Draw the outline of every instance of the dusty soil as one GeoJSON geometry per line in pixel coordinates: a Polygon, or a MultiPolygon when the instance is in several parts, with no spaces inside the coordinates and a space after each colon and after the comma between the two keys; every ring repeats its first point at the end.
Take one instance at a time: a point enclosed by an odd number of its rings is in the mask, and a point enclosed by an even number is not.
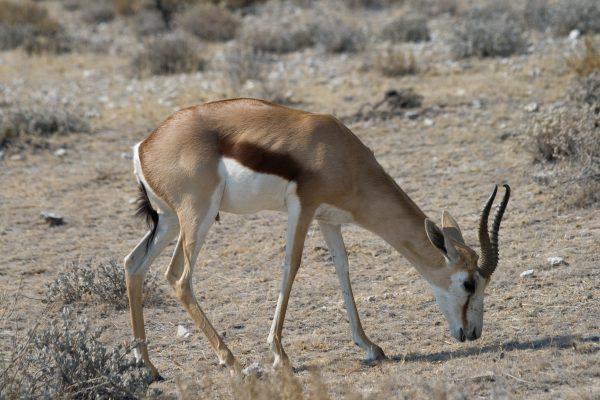
{"type": "MultiPolygon", "coordinates": [[[[336,275],[318,229],[313,225],[306,243],[303,264],[294,285],[284,331],[284,343],[301,382],[308,382],[315,367],[331,395],[352,394],[403,397],[465,396],[469,398],[598,398],[600,394],[599,338],[600,304],[600,214],[597,209],[565,209],[556,195],[534,181],[532,159],[522,145],[523,126],[531,117],[524,107],[533,101],[543,106],[561,98],[572,76],[564,64],[563,49],[569,45],[557,39],[514,58],[449,63],[431,58],[428,70],[412,77],[388,78],[362,67],[366,53],[327,56],[314,49],[280,57],[280,62],[291,75],[287,83],[302,108],[349,117],[367,102],[375,103],[387,89],[412,87],[426,99],[416,120],[400,116],[382,121],[359,121],[348,126],[373,150],[380,162],[422,209],[435,220],[448,209],[461,224],[468,243],[476,247],[477,215],[493,183],[509,182],[514,192],[501,229],[501,260],[487,293],[484,334],[478,342],[458,343],[450,335],[427,285],[410,264],[375,235],[350,225],[343,230],[350,257],[351,277],[361,318],[367,333],[391,359],[373,367],[360,363],[364,353],[352,343],[336,275]],[[562,256],[569,264],[550,268],[547,257],[562,256]],[[521,278],[519,273],[534,268],[534,276],[521,278]]],[[[54,56],[28,56],[17,50],[0,53],[0,85],[18,97],[53,90],[77,106],[97,110],[92,133],[47,138],[31,145],[19,144],[7,149],[0,163],[0,292],[21,294],[14,317],[22,328],[42,316],[46,306],[43,302],[48,284],[73,260],[90,257],[122,259],[146,232],[143,224],[134,218],[130,201],[136,193],[129,149],[175,109],[229,95],[219,71],[139,79],[128,72],[128,59],[120,55],[83,53],[54,56]],[[65,217],[65,226],[47,227],[38,215],[47,209],[65,217]],[[58,148],[66,148],[66,156],[54,155],[58,148]]],[[[280,282],[286,220],[283,214],[266,212],[251,216],[221,215],[221,222],[213,227],[196,266],[194,288],[201,304],[236,356],[245,366],[257,361],[268,368],[271,358],[266,341],[280,282]]],[[[229,374],[218,367],[216,358],[163,281],[166,303],[145,310],[151,356],[166,381],[151,385],[151,397],[175,397],[178,385],[191,386],[198,397],[230,397],[229,374]],[[176,336],[178,324],[190,328],[193,336],[183,339],[176,336]]],[[[115,344],[131,338],[127,311],[81,306],[75,308],[98,326],[109,326],[104,339],[115,344]]],[[[172,244],[153,264],[152,273],[164,272],[173,248],[172,244]]]]}

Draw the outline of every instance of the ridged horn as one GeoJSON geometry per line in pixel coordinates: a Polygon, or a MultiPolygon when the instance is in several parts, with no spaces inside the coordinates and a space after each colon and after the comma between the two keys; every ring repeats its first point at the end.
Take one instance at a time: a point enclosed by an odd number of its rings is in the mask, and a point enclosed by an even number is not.
{"type": "Polygon", "coordinates": [[[489,213],[497,192],[497,184],[485,205],[482,212],[479,229],[479,237],[481,248],[481,263],[479,271],[482,276],[489,279],[497,267],[499,257],[498,242],[498,235],[501,221],[510,197],[510,186],[504,183],[505,193],[501,202],[495,214],[492,229],[491,241],[487,229],[489,213]]]}

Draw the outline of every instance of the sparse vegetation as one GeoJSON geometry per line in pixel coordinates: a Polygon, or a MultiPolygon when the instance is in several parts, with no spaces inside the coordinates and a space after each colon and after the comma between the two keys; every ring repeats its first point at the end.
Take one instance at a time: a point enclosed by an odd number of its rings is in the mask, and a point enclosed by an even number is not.
{"type": "Polygon", "coordinates": [[[64,308],[60,319],[52,321],[46,328],[38,325],[17,342],[7,358],[0,358],[0,398],[66,398],[89,399],[105,398],[118,399],[134,399],[144,395],[152,379],[150,371],[141,364],[137,363],[127,347],[119,345],[109,349],[100,339],[102,331],[94,328],[84,318],[74,321],[69,310],[64,308]]]}
{"type": "Polygon", "coordinates": [[[391,77],[416,74],[418,70],[417,63],[413,53],[408,51],[404,51],[394,46],[387,46],[377,54],[375,60],[375,66],[383,75],[391,77]]]}
{"type": "Polygon", "coordinates": [[[576,56],[569,60],[569,64],[574,71],[580,76],[586,76],[598,71],[600,71],[600,51],[594,44],[592,37],[586,37],[584,45],[585,47],[581,56],[576,56]]]}
{"type": "Polygon", "coordinates": [[[522,26],[518,18],[512,10],[493,4],[474,9],[465,15],[454,25],[450,42],[452,53],[457,58],[462,58],[474,56],[479,57],[505,57],[523,52],[526,44],[522,26]]]}
{"type": "Polygon", "coordinates": [[[45,104],[47,105],[33,104],[26,105],[16,104],[5,108],[0,107],[0,147],[5,144],[18,138],[25,139],[40,136],[58,135],[76,132],[88,132],[90,128],[86,120],[77,113],[66,109],[64,106],[57,104],[45,104]]]}
{"type": "Polygon", "coordinates": [[[115,17],[115,11],[112,2],[104,0],[105,1],[96,1],[87,5],[82,11],[82,18],[84,22],[97,24],[98,23],[103,23],[107,22],[111,20],[115,17]]]}
{"type": "Polygon", "coordinates": [[[29,53],[38,53],[43,52],[62,53],[70,50],[70,41],[60,24],[49,16],[47,10],[42,6],[29,1],[17,2],[4,0],[0,2],[0,50],[12,49],[21,46],[29,53]]]}
{"type": "Polygon", "coordinates": [[[550,24],[554,32],[560,35],[567,35],[571,31],[576,29],[583,33],[600,33],[600,2],[593,0],[560,0],[555,3],[551,3],[550,8],[550,24]]]}
{"type": "Polygon", "coordinates": [[[246,44],[256,51],[262,52],[281,53],[288,53],[301,50],[313,44],[311,33],[306,26],[298,26],[291,23],[277,23],[265,24],[258,22],[256,25],[246,26],[240,35],[246,44]]]}
{"type": "Polygon", "coordinates": [[[201,70],[205,67],[206,62],[201,54],[199,44],[190,37],[180,33],[169,33],[153,37],[146,41],[144,48],[134,58],[132,62],[133,68],[138,74],[143,75],[149,74],[158,75],[195,72],[201,70]]]}
{"type": "Polygon", "coordinates": [[[333,53],[354,53],[364,49],[366,42],[366,36],[360,29],[341,19],[330,15],[326,17],[317,18],[312,24],[310,29],[313,42],[322,46],[327,51],[333,53]]]}
{"type": "MultiPolygon", "coordinates": [[[[91,260],[72,262],[67,268],[65,272],[60,273],[48,289],[48,299],[52,302],[59,302],[66,305],[82,301],[90,301],[96,304],[105,304],[110,305],[117,309],[127,309],[128,303],[124,267],[112,259],[107,262],[96,262],[91,260]]],[[[158,283],[155,277],[148,275],[145,282],[144,298],[146,305],[159,304],[162,300],[158,287],[158,283]]]]}
{"type": "Polygon", "coordinates": [[[211,41],[225,41],[233,39],[240,24],[239,19],[226,9],[210,3],[201,3],[192,7],[184,9],[176,18],[176,25],[201,39],[211,41]]]}
{"type": "Polygon", "coordinates": [[[383,28],[382,35],[383,39],[395,42],[418,42],[430,40],[430,32],[425,18],[420,16],[410,16],[408,17],[401,17],[396,19],[388,24],[383,28]]]}

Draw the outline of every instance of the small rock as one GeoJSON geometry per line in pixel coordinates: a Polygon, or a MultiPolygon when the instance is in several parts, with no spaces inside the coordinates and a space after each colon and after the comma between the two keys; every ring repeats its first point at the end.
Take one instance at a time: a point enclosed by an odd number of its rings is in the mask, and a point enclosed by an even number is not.
{"type": "Polygon", "coordinates": [[[511,137],[511,132],[502,132],[498,137],[499,140],[504,141],[511,137]]]}
{"type": "Polygon", "coordinates": [[[66,155],[67,154],[67,150],[63,148],[58,148],[54,153],[54,155],[58,157],[62,157],[66,155]]]}
{"type": "Polygon", "coordinates": [[[533,102],[526,105],[525,110],[530,113],[531,113],[535,112],[539,110],[539,105],[535,102],[533,102]]]}
{"type": "Polygon", "coordinates": [[[17,161],[24,159],[22,158],[24,157],[20,154],[15,154],[10,157],[10,160],[17,161]]]}
{"type": "Polygon", "coordinates": [[[574,29],[569,33],[568,37],[571,41],[575,41],[580,37],[581,33],[578,29],[574,29]]]}
{"type": "Polygon", "coordinates": [[[407,111],[405,115],[408,119],[413,120],[418,118],[420,114],[420,111],[416,110],[411,110],[413,111],[407,111]]]}
{"type": "Polygon", "coordinates": [[[264,371],[264,369],[260,363],[256,362],[255,362],[242,370],[242,373],[247,376],[251,375],[257,377],[257,378],[263,375],[264,371]]]}
{"type": "Polygon", "coordinates": [[[462,88],[460,88],[456,90],[456,95],[459,96],[464,96],[466,94],[466,90],[462,88]]]}
{"type": "Polygon", "coordinates": [[[186,338],[191,336],[191,334],[187,328],[182,325],[178,325],[177,328],[177,336],[180,337],[186,338]]]}
{"type": "Polygon", "coordinates": [[[426,118],[423,122],[425,126],[430,127],[434,125],[434,121],[432,119],[428,118],[426,118]]]}
{"type": "Polygon", "coordinates": [[[552,257],[548,257],[547,261],[551,267],[554,267],[562,265],[568,265],[568,264],[562,257],[554,256],[550,256],[552,257]]]}
{"type": "Polygon", "coordinates": [[[131,153],[130,153],[125,152],[121,153],[121,158],[124,159],[129,160],[133,159],[133,157],[131,153]]]}
{"type": "Polygon", "coordinates": [[[528,269],[530,270],[523,271],[520,275],[520,277],[531,277],[533,276],[535,271],[532,269],[528,269]]]}
{"type": "Polygon", "coordinates": [[[370,302],[374,302],[376,299],[376,297],[374,296],[369,296],[365,298],[365,301],[370,302]]]}
{"type": "Polygon", "coordinates": [[[41,216],[49,225],[50,226],[59,226],[64,224],[64,222],[63,217],[57,214],[51,212],[43,211],[42,213],[41,211],[41,216]]]}

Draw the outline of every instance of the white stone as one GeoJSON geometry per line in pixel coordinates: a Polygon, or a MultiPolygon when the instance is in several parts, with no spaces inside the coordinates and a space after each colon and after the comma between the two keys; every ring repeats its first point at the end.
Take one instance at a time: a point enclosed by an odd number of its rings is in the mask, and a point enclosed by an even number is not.
{"type": "Polygon", "coordinates": [[[242,370],[243,374],[248,376],[253,375],[251,376],[259,377],[263,375],[264,371],[264,370],[261,364],[257,362],[255,362],[250,365],[242,370]]]}
{"type": "Polygon", "coordinates": [[[54,155],[58,157],[62,157],[66,155],[67,154],[67,150],[63,148],[58,148],[54,153],[54,155]]]}
{"type": "Polygon", "coordinates": [[[191,336],[191,334],[187,328],[182,325],[178,325],[177,328],[177,336],[180,337],[186,338],[191,336]]]}
{"type": "Polygon", "coordinates": [[[578,29],[574,29],[569,33],[568,38],[573,41],[577,40],[580,37],[581,33],[578,29]]]}
{"type": "Polygon", "coordinates": [[[525,110],[530,113],[532,113],[538,111],[539,107],[537,103],[533,102],[526,105],[525,110]]]}
{"type": "Polygon", "coordinates": [[[547,260],[550,266],[553,267],[563,265],[568,265],[568,263],[561,257],[556,256],[552,256],[547,258],[547,260]]]}
{"type": "Polygon", "coordinates": [[[535,271],[532,269],[528,269],[530,270],[523,271],[520,275],[520,277],[529,277],[533,276],[535,271]]]}
{"type": "Polygon", "coordinates": [[[434,125],[434,121],[432,119],[428,118],[425,118],[423,122],[425,126],[430,127],[434,125]]]}

